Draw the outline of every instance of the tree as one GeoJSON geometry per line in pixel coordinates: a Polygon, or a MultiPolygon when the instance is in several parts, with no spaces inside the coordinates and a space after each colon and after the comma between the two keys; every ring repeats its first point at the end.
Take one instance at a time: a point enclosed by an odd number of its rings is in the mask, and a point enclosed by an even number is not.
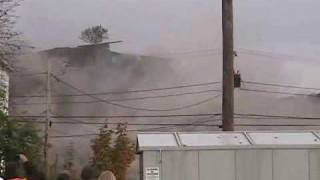
{"type": "Polygon", "coordinates": [[[113,153],[112,155],[113,171],[115,174],[118,180],[126,180],[126,174],[127,170],[130,166],[130,164],[134,161],[135,157],[135,146],[131,141],[127,135],[127,128],[125,124],[119,124],[116,130],[116,134],[117,136],[114,143],[113,153]]]}
{"type": "MultiPolygon", "coordinates": [[[[0,174],[4,173],[4,169],[6,162],[12,161],[16,161],[18,153],[23,153],[27,155],[28,159],[32,162],[39,162],[41,155],[41,147],[42,143],[40,138],[35,127],[32,123],[20,123],[14,120],[8,118],[7,111],[4,109],[0,109],[0,174]]],[[[0,97],[0,105],[4,102],[6,98],[5,94],[1,90],[0,97]]]]}
{"type": "MultiPolygon", "coordinates": [[[[23,153],[27,155],[28,159],[32,162],[39,162],[41,155],[41,139],[38,134],[36,127],[31,123],[20,123],[12,119],[9,120],[7,112],[6,103],[7,97],[6,99],[7,92],[0,86],[0,174],[4,173],[4,169],[6,162],[16,160],[19,153],[23,153]]],[[[20,39],[20,34],[14,30],[14,26],[16,21],[16,17],[14,14],[15,7],[16,8],[21,0],[0,0],[0,68],[10,68],[10,62],[24,46],[22,41],[20,39]]]]}
{"type": "Polygon", "coordinates": [[[6,162],[15,160],[18,153],[22,153],[26,154],[26,155],[31,162],[39,162],[41,155],[41,140],[36,129],[34,125],[30,123],[24,123],[22,124],[18,123],[14,120],[9,120],[7,114],[3,113],[3,111],[0,111],[0,161],[1,163],[0,168],[2,169],[6,162]]]}
{"type": "Polygon", "coordinates": [[[14,26],[16,21],[16,16],[13,14],[16,7],[19,6],[19,0],[0,0],[0,53],[0,65],[3,66],[9,66],[10,60],[12,60],[17,53],[24,47],[23,43],[24,42],[20,40],[20,33],[19,33],[14,30],[14,26]]]}
{"type": "Polygon", "coordinates": [[[87,43],[93,44],[97,44],[102,42],[106,39],[108,39],[108,30],[100,25],[96,26],[95,26],[88,28],[81,32],[81,34],[80,39],[87,43]]]}
{"type": "Polygon", "coordinates": [[[112,154],[112,145],[111,147],[112,141],[112,137],[113,131],[108,129],[106,125],[105,127],[101,128],[98,137],[92,141],[93,143],[91,147],[93,151],[94,157],[93,155],[92,160],[93,166],[95,166],[100,170],[108,169],[110,168],[112,164],[110,155],[112,154]]]}
{"type": "Polygon", "coordinates": [[[102,128],[99,135],[93,142],[92,149],[94,153],[93,160],[93,164],[101,171],[107,170],[111,170],[115,175],[118,180],[125,180],[126,178],[127,169],[129,168],[131,163],[135,160],[135,146],[133,142],[129,138],[127,134],[127,128],[126,124],[119,124],[115,131],[110,130],[106,127],[102,128]]]}

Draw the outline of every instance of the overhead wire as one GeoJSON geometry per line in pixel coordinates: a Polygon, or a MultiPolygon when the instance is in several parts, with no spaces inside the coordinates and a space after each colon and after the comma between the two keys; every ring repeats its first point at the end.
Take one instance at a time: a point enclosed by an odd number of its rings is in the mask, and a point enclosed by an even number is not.
{"type": "MultiPolygon", "coordinates": [[[[212,121],[219,121],[222,119],[207,119],[205,120],[197,120],[193,122],[189,123],[128,123],[128,125],[137,126],[158,126],[167,125],[162,127],[157,127],[157,129],[163,128],[176,127],[185,127],[189,126],[202,127],[209,126],[207,127],[216,126],[220,126],[215,124],[214,125],[206,124],[195,124],[198,123],[206,123],[212,121]]],[[[320,118],[314,117],[308,117],[290,116],[274,115],[252,114],[244,114],[236,113],[236,115],[235,119],[266,119],[271,120],[269,119],[288,120],[315,120],[319,121],[320,119],[320,118]]],[[[253,123],[242,124],[236,123],[235,126],[271,126],[269,127],[276,126],[288,126],[288,127],[292,126],[296,127],[311,126],[320,126],[320,125],[314,124],[300,124],[297,122],[298,124],[258,124],[251,124],[253,123]]],[[[79,123],[67,122],[55,122],[53,123],[60,124],[86,124],[86,125],[90,124],[94,125],[95,124],[106,124],[115,125],[124,122],[97,122],[99,123],[91,122],[83,122],[79,123]]],[[[33,121],[32,122],[41,123],[46,123],[43,121],[33,121]]],[[[17,122],[31,122],[31,121],[25,121],[21,120],[17,122]]]]}
{"type": "Polygon", "coordinates": [[[297,93],[289,92],[278,91],[266,90],[256,89],[244,88],[239,88],[240,91],[245,91],[252,92],[263,93],[276,94],[289,95],[300,96],[304,96],[319,97],[320,99],[320,95],[314,94],[297,93]]]}
{"type": "Polygon", "coordinates": [[[27,74],[19,73],[10,73],[10,76],[15,77],[19,77],[24,76],[22,77],[31,76],[46,75],[47,72],[38,72],[36,73],[25,73],[27,74]]]}
{"type": "Polygon", "coordinates": [[[246,113],[235,113],[236,116],[245,117],[261,117],[274,118],[291,119],[296,119],[313,120],[320,120],[320,117],[312,117],[298,116],[294,116],[278,115],[270,115],[262,114],[246,113]]]}
{"type": "MultiPolygon", "coordinates": [[[[171,86],[159,88],[142,89],[138,89],[121,91],[114,91],[104,92],[88,93],[70,94],[53,94],[52,97],[74,97],[79,96],[98,95],[96,96],[105,95],[111,95],[124,94],[139,93],[146,92],[161,91],[165,90],[182,89],[192,87],[198,87],[212,85],[217,84],[221,84],[221,82],[218,82],[217,81],[213,82],[199,83],[190,84],[175,86],[171,86]]],[[[10,97],[17,98],[22,98],[31,97],[37,98],[47,97],[44,95],[16,95],[10,97]]],[[[54,76],[57,78],[59,77],[54,76]]]]}
{"type": "MultiPolygon", "coordinates": [[[[235,126],[242,127],[251,127],[249,126],[256,127],[262,126],[273,127],[320,127],[320,125],[314,125],[304,124],[300,125],[284,124],[271,125],[269,124],[235,124],[235,126]]],[[[78,138],[94,136],[98,136],[99,134],[100,133],[95,133],[93,134],[82,134],[64,135],[59,135],[51,136],[49,137],[55,139],[64,138],[78,138]]],[[[142,129],[129,129],[126,131],[131,132],[144,132],[157,130],[160,128],[144,128],[142,129]]],[[[216,125],[216,127],[220,127],[220,125],[216,125]]],[[[198,130],[197,132],[199,132],[198,130]]]]}
{"type": "MultiPolygon", "coordinates": [[[[181,93],[172,94],[153,96],[136,97],[128,98],[110,99],[108,100],[112,102],[133,101],[136,100],[155,99],[163,98],[176,97],[188,95],[195,95],[208,93],[213,92],[221,92],[221,90],[214,89],[210,89],[210,90],[197,91],[181,93]]],[[[100,101],[102,100],[93,100],[89,101],[64,101],[52,102],[49,104],[83,104],[100,103],[104,103],[100,101]]],[[[12,103],[11,105],[19,106],[30,105],[40,105],[47,104],[44,102],[35,102],[31,103],[12,103]]]]}
{"type": "MultiPolygon", "coordinates": [[[[49,138],[67,138],[80,137],[95,136],[99,135],[99,133],[95,133],[93,134],[82,134],[66,135],[62,135],[52,136],[49,138]]],[[[150,128],[136,129],[129,129],[126,131],[131,132],[136,132],[145,131],[143,132],[149,131],[153,131],[160,130],[166,128],[172,128],[172,125],[168,126],[168,125],[166,126],[150,128]]],[[[193,126],[193,123],[197,122],[198,123],[205,123],[213,120],[216,121],[220,119],[206,119],[206,120],[199,121],[201,120],[194,121],[194,122],[189,124],[185,124],[184,127],[191,126],[193,126]]],[[[219,127],[220,125],[216,124],[218,125],[211,125],[209,126],[219,127]]]]}
{"type": "Polygon", "coordinates": [[[161,111],[163,112],[168,111],[176,111],[190,108],[204,104],[211,101],[220,96],[220,94],[215,96],[214,97],[203,100],[196,103],[183,106],[174,108],[164,109],[153,109],[134,107],[131,106],[115,103],[108,100],[99,98],[93,95],[89,94],[82,90],[76,87],[53,75],[52,76],[59,82],[60,82],[68,87],[85,95],[87,95],[87,96],[105,103],[111,105],[126,109],[129,109],[139,111],[154,111],[152,112],[161,111]]]}
{"type": "MultiPolygon", "coordinates": [[[[92,133],[90,134],[80,134],[64,135],[57,135],[51,136],[49,137],[53,139],[68,138],[80,138],[84,137],[97,136],[100,134],[98,133],[92,133]]],[[[130,132],[142,132],[153,131],[157,130],[163,127],[157,127],[153,128],[149,128],[135,129],[128,129],[125,131],[130,132]]]]}
{"type": "MultiPolygon", "coordinates": [[[[172,114],[152,115],[102,115],[98,116],[98,115],[93,116],[93,115],[89,116],[81,115],[71,115],[73,116],[65,115],[55,115],[51,116],[51,118],[56,119],[67,119],[71,118],[86,119],[112,119],[139,118],[164,118],[185,117],[198,117],[217,116],[221,116],[221,113],[202,113],[204,114],[198,113],[200,114],[172,114]]],[[[316,120],[320,120],[320,117],[295,116],[285,115],[264,114],[244,113],[234,113],[235,117],[257,117],[272,118],[293,119],[299,119],[316,120]]],[[[9,115],[9,119],[10,118],[35,119],[44,118],[47,116],[39,115],[9,115]]]]}
{"type": "Polygon", "coordinates": [[[267,51],[260,50],[256,50],[243,48],[238,48],[236,51],[241,54],[244,54],[256,56],[261,56],[263,57],[275,59],[284,58],[292,60],[293,59],[297,59],[301,60],[302,59],[310,61],[314,60],[318,60],[311,57],[307,57],[292,55],[279,53],[267,51]]]}
{"type": "Polygon", "coordinates": [[[222,50],[217,48],[215,49],[208,49],[198,50],[190,51],[180,52],[164,53],[159,55],[162,57],[167,57],[184,56],[188,56],[192,55],[190,56],[202,54],[208,55],[206,54],[212,54],[217,55],[222,54],[222,50]]]}
{"type": "Polygon", "coordinates": [[[249,126],[257,127],[261,126],[262,127],[320,127],[320,123],[319,125],[313,124],[251,124],[245,123],[247,124],[234,124],[234,126],[242,126],[251,127],[249,126]]]}
{"type": "MultiPolygon", "coordinates": [[[[320,90],[317,88],[318,89],[312,88],[301,87],[295,86],[290,86],[289,84],[290,88],[305,89],[316,90],[320,90]]],[[[278,87],[279,87],[281,86],[278,86],[279,84],[274,85],[266,83],[261,83],[257,85],[268,85],[278,87]]],[[[292,95],[306,95],[311,96],[307,94],[295,93],[292,95]]],[[[274,92],[272,90],[271,93],[284,93],[289,94],[286,92],[276,92],[278,91],[274,92]]],[[[274,118],[276,117],[270,116],[267,117],[270,118],[274,118]]],[[[281,87],[287,87],[289,86],[287,85],[288,86],[283,85],[281,87]]],[[[83,96],[88,96],[87,94],[83,94],[83,96]]],[[[252,90],[258,92],[256,88],[255,90],[252,90]]],[[[245,89],[243,89],[249,91],[251,90],[245,89]]],[[[319,96],[315,95],[313,96],[317,96],[317,97],[319,96]]],[[[251,84],[253,84],[252,81],[251,84]]],[[[270,91],[268,92],[269,94],[270,92],[270,91]]],[[[247,81],[246,83],[248,83],[247,81]]],[[[261,91],[260,89],[259,91],[261,91]]],[[[290,94],[292,94],[291,92],[290,94]]],[[[251,117],[250,115],[249,117],[251,117]]],[[[279,118],[278,116],[277,118],[279,118]]],[[[300,116],[299,118],[301,118],[300,116]]],[[[304,117],[303,119],[305,119],[304,117]]]]}
{"type": "MultiPolygon", "coordinates": [[[[131,126],[168,126],[212,126],[209,124],[204,124],[186,123],[132,123],[124,122],[124,124],[131,126]]],[[[56,124],[62,124],[79,125],[117,125],[122,123],[120,122],[79,122],[61,121],[54,121],[51,123],[56,124]]],[[[18,120],[15,122],[20,122],[41,123],[45,123],[45,121],[28,121],[18,120]]]]}
{"type": "Polygon", "coordinates": [[[308,87],[299,86],[284,84],[271,83],[267,83],[252,81],[242,81],[243,83],[248,84],[252,84],[259,85],[268,86],[279,87],[290,88],[301,89],[312,90],[316,90],[320,91],[320,88],[308,87]]]}
{"type": "MultiPolygon", "coordinates": [[[[183,117],[194,117],[213,116],[218,116],[222,114],[220,113],[200,113],[196,114],[171,114],[151,115],[71,115],[73,116],[67,115],[54,115],[49,117],[51,118],[66,119],[70,118],[74,118],[95,119],[103,119],[108,118],[108,119],[127,118],[164,118],[183,117]]],[[[46,116],[40,115],[10,115],[9,113],[9,118],[26,118],[30,119],[35,118],[46,118],[46,116]]]]}

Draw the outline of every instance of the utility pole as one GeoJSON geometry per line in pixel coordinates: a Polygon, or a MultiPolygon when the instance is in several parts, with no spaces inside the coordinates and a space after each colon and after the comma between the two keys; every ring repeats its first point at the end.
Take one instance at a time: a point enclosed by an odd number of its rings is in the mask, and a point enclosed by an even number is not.
{"type": "Polygon", "coordinates": [[[51,81],[50,83],[51,77],[51,66],[49,58],[47,61],[47,73],[46,90],[46,119],[45,124],[44,141],[44,164],[46,176],[48,173],[48,154],[49,144],[48,140],[49,134],[49,128],[51,112],[51,81]]]}
{"type": "Polygon", "coordinates": [[[234,57],[233,26],[233,0],[222,0],[222,20],[223,42],[223,86],[222,119],[222,127],[223,131],[234,131],[234,118],[233,120],[234,112],[234,72],[233,61],[234,57]]]}

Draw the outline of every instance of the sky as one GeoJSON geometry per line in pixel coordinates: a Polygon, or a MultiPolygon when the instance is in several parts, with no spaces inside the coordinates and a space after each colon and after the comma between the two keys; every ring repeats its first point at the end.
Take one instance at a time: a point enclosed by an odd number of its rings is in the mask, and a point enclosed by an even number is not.
{"type": "MultiPolygon", "coordinates": [[[[221,0],[25,0],[17,10],[19,18],[16,29],[24,33],[25,39],[39,50],[57,47],[76,46],[82,44],[79,38],[80,31],[88,27],[100,24],[109,29],[110,40],[122,40],[123,43],[111,46],[113,50],[125,52],[144,54],[170,53],[192,51],[198,51],[208,49],[221,49],[221,0]]],[[[318,33],[320,29],[320,21],[318,9],[320,1],[315,0],[234,0],[235,36],[235,48],[243,48],[310,57],[317,57],[320,47],[320,37],[318,33]]]]}

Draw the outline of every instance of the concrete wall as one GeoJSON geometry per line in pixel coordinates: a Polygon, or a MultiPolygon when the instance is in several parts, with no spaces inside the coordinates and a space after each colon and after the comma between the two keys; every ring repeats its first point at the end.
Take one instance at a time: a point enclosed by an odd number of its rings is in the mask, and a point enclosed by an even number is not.
{"type": "Polygon", "coordinates": [[[254,150],[208,150],[176,151],[147,151],[143,152],[141,161],[144,173],[143,180],[158,180],[154,179],[146,178],[145,173],[147,167],[159,167],[160,173],[160,180],[320,180],[320,150],[314,149],[276,149],[272,150],[256,149],[254,150]]]}

